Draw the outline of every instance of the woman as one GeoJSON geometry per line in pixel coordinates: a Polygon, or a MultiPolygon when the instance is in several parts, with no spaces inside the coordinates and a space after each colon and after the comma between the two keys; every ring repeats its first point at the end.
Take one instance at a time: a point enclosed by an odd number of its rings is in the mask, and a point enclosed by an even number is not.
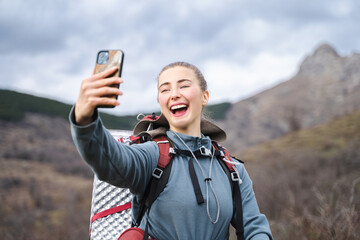
{"type": "MultiPolygon", "coordinates": [[[[229,224],[235,221],[233,214],[232,194],[229,181],[218,161],[214,161],[213,155],[195,158],[195,170],[202,193],[206,192],[205,203],[201,204],[197,203],[189,173],[188,163],[190,158],[179,154],[174,157],[170,178],[164,190],[152,205],[150,214],[141,221],[140,228],[144,229],[148,218],[149,224],[149,234],[156,239],[229,239],[229,224]]],[[[72,133],[74,141],[83,159],[89,164],[100,179],[120,187],[128,187],[135,196],[133,202],[136,209],[159,158],[159,148],[156,142],[150,141],[142,144],[126,145],[117,143],[104,127],[95,108],[100,105],[108,105],[117,106],[120,102],[102,96],[114,94],[123,95],[120,90],[107,86],[123,83],[122,79],[115,77],[105,79],[117,69],[116,68],[92,76],[83,80],[78,100],[70,115],[72,133]]],[[[177,62],[164,67],[158,77],[158,100],[163,115],[167,120],[169,128],[166,132],[167,137],[171,140],[178,149],[195,151],[202,147],[212,151],[211,139],[203,134],[201,122],[202,110],[209,100],[206,81],[200,71],[193,65],[182,62],[177,62]]],[[[254,194],[251,181],[243,165],[239,163],[236,167],[242,181],[240,188],[242,198],[244,229],[245,239],[272,239],[270,228],[265,216],[260,213],[254,194]]]]}

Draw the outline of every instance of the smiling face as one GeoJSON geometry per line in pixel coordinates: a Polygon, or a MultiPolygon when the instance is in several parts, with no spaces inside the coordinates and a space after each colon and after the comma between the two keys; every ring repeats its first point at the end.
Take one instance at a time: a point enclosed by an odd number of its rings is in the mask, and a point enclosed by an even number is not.
{"type": "Polygon", "coordinates": [[[177,132],[193,136],[201,136],[200,126],[202,110],[207,103],[209,98],[209,94],[208,91],[203,91],[200,86],[200,82],[195,73],[192,69],[182,66],[175,66],[165,70],[159,75],[158,82],[158,99],[162,112],[168,121],[170,126],[170,129],[177,132]]]}

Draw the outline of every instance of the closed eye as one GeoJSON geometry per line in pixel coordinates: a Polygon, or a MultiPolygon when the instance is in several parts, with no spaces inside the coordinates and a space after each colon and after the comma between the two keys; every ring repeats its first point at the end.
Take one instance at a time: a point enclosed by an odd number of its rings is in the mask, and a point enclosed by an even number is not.
{"type": "Polygon", "coordinates": [[[191,86],[188,85],[184,85],[179,88],[187,88],[191,86]]]}

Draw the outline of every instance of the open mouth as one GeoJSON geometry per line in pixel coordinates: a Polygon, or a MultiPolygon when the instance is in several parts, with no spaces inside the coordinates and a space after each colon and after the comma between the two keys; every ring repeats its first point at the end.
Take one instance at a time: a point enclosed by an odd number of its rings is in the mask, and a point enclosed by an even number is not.
{"type": "Polygon", "coordinates": [[[170,109],[173,115],[176,116],[180,116],[185,114],[188,108],[188,106],[184,104],[180,104],[178,105],[172,106],[170,109]]]}

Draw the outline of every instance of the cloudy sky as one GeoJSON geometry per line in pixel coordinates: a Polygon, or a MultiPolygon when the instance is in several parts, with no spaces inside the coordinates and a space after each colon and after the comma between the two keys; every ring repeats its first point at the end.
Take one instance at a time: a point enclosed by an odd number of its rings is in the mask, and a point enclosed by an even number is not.
{"type": "Polygon", "coordinates": [[[200,68],[208,81],[211,103],[226,101],[234,102],[243,99],[289,78],[295,74],[301,61],[323,42],[329,43],[342,55],[349,55],[360,50],[360,0],[314,0],[310,1],[290,0],[223,0],[219,1],[191,0],[174,1],[156,0],[104,0],[100,1],[68,0],[39,1],[31,0],[0,0],[0,88],[11,89],[56,99],[71,104],[76,101],[81,80],[91,74],[98,50],[107,49],[122,49],[125,53],[123,76],[125,82],[121,87],[125,94],[120,100],[121,106],[111,110],[112,114],[124,114],[154,111],[158,109],[156,98],[156,76],[164,65],[178,60],[191,62],[200,68]]]}

